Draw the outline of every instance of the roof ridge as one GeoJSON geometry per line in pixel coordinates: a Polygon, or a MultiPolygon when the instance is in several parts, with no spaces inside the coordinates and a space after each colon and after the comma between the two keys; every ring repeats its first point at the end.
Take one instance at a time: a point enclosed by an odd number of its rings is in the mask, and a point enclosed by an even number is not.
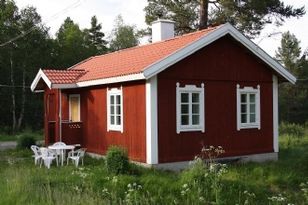
{"type": "Polygon", "coordinates": [[[88,72],[86,70],[82,69],[66,70],[68,69],[41,69],[44,71],[61,72],[69,72],[67,71],[75,72],[73,71],[78,72],[88,72]]]}

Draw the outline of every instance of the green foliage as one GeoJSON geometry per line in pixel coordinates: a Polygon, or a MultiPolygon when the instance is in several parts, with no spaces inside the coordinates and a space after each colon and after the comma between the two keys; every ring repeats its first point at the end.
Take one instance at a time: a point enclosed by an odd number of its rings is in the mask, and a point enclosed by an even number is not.
{"type": "Polygon", "coordinates": [[[148,4],[145,8],[146,16],[146,22],[148,25],[153,21],[160,17],[170,19],[176,21],[176,31],[178,34],[185,33],[204,27],[203,24],[205,23],[205,27],[211,24],[219,24],[229,22],[250,37],[254,37],[259,34],[266,24],[273,23],[282,24],[286,18],[303,16],[305,13],[304,7],[298,8],[292,8],[294,6],[286,5],[280,0],[252,0],[248,1],[244,0],[216,0],[212,1],[204,0],[194,0],[190,1],[186,0],[171,0],[167,1],[163,0],[148,0],[148,4]],[[202,4],[204,9],[199,8],[202,4]],[[202,22],[204,19],[206,22],[202,22]]]}
{"type": "Polygon", "coordinates": [[[30,149],[31,145],[35,145],[36,143],[35,138],[31,135],[26,134],[22,135],[18,138],[17,143],[17,148],[22,149],[26,149],[24,148],[30,149]]]}
{"type": "MultiPolygon", "coordinates": [[[[86,156],[85,160],[86,164],[84,167],[75,168],[73,165],[60,167],[53,166],[48,170],[34,165],[31,150],[9,150],[0,152],[0,204],[127,204],[215,204],[215,189],[211,177],[205,177],[201,175],[210,171],[202,164],[192,164],[191,168],[181,173],[166,172],[139,167],[139,175],[126,174],[113,176],[108,172],[105,161],[101,159],[93,159],[86,156]],[[198,190],[208,191],[208,195],[198,195],[198,190]]],[[[286,146],[286,136],[281,136],[280,143],[279,162],[232,164],[228,165],[228,171],[221,175],[219,179],[219,204],[223,205],[234,204],[244,205],[269,204],[275,204],[280,196],[286,199],[284,204],[294,204],[303,205],[307,204],[308,142],[308,137],[300,138],[299,143],[286,146]]]]}
{"type": "Polygon", "coordinates": [[[301,49],[299,40],[298,40],[294,34],[291,34],[289,31],[282,34],[281,45],[276,53],[276,59],[292,72],[294,74],[298,75],[298,71],[300,62],[299,61],[301,53],[301,49]]]}
{"type": "Polygon", "coordinates": [[[107,169],[110,173],[119,174],[128,173],[129,169],[129,164],[127,152],[124,148],[119,147],[115,146],[111,146],[110,148],[109,146],[106,156],[106,165],[107,169]]]}
{"type": "Polygon", "coordinates": [[[279,127],[279,131],[280,135],[288,135],[292,137],[303,137],[305,132],[305,128],[302,126],[298,124],[292,123],[288,123],[282,122],[279,127]]]}
{"type": "Polygon", "coordinates": [[[92,55],[94,55],[103,54],[107,52],[107,48],[106,46],[107,42],[104,40],[103,39],[105,35],[102,31],[101,33],[102,26],[100,22],[99,24],[95,15],[91,19],[91,27],[90,29],[86,29],[84,30],[86,37],[86,41],[90,42],[88,43],[90,47],[92,55]]]}
{"type": "Polygon", "coordinates": [[[123,19],[120,15],[116,17],[115,24],[115,25],[111,35],[112,37],[110,41],[110,50],[112,51],[116,51],[127,48],[133,47],[138,45],[139,41],[138,42],[137,32],[135,28],[135,26],[126,25],[123,20],[123,19]]]}
{"type": "Polygon", "coordinates": [[[301,57],[301,48],[297,39],[293,34],[287,32],[282,35],[281,45],[276,53],[276,59],[281,63],[293,74],[297,76],[298,80],[296,84],[292,85],[287,83],[283,83],[279,85],[279,105],[280,117],[283,121],[297,123],[305,123],[308,119],[308,87],[307,83],[308,73],[308,63],[305,57],[305,55],[301,57]]]}
{"type": "Polygon", "coordinates": [[[12,0],[0,0],[0,68],[1,72],[0,79],[0,85],[0,107],[4,108],[0,110],[0,127],[10,127],[6,131],[7,134],[16,134],[28,126],[34,129],[41,129],[43,126],[43,111],[42,94],[33,94],[28,87],[36,75],[39,68],[48,69],[52,68],[63,69],[71,66],[93,55],[101,54],[107,52],[106,43],[103,39],[104,35],[101,31],[101,24],[97,21],[96,17],[92,17],[90,29],[81,30],[78,25],[69,18],[66,19],[59,29],[54,39],[48,34],[49,29],[42,23],[41,18],[34,7],[29,6],[20,10],[12,0]]]}

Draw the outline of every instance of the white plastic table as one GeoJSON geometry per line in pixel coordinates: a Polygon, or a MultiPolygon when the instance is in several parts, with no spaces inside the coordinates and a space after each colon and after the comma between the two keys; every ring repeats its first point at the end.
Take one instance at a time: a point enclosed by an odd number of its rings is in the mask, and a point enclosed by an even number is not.
{"type": "Polygon", "coordinates": [[[49,148],[48,149],[54,150],[58,151],[56,150],[60,150],[61,160],[61,164],[63,167],[64,157],[64,150],[74,150],[75,148],[75,146],[73,145],[55,145],[57,146],[52,145],[47,147],[49,148]]]}

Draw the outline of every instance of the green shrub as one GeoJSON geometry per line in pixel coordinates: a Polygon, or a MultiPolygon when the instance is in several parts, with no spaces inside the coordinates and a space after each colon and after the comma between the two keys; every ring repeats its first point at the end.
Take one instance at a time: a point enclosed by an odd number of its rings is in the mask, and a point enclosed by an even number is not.
{"type": "Polygon", "coordinates": [[[124,148],[116,146],[112,146],[108,148],[106,156],[106,162],[107,170],[112,173],[116,174],[120,174],[127,173],[129,170],[129,164],[127,151],[124,148]]]}
{"type": "Polygon", "coordinates": [[[294,137],[303,137],[305,132],[305,131],[304,127],[298,124],[292,123],[288,123],[282,122],[280,125],[279,129],[280,135],[288,135],[294,137]]]}
{"type": "Polygon", "coordinates": [[[36,143],[36,142],[33,136],[31,135],[25,134],[23,135],[22,135],[18,138],[17,143],[17,148],[21,149],[28,148],[28,149],[32,146],[30,145],[35,145],[36,143]]]}

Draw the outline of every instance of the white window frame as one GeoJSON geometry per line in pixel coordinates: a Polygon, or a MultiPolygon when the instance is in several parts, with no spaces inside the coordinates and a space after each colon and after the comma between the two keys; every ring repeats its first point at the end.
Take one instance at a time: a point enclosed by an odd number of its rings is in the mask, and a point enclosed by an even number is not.
{"type": "Polygon", "coordinates": [[[78,121],[76,122],[80,122],[80,94],[69,94],[69,121],[72,122],[71,109],[71,98],[76,97],[78,97],[78,121]]]}
{"type": "MultiPolygon", "coordinates": [[[[107,87],[107,131],[119,131],[123,133],[123,98],[122,85],[121,88],[116,88],[108,89],[107,87]],[[120,95],[120,99],[121,101],[120,106],[121,114],[120,113],[121,120],[121,125],[111,124],[110,116],[111,118],[110,103],[110,97],[112,96],[118,96],[116,95],[120,95]]],[[[114,106],[114,113],[116,113],[116,106],[114,106]]],[[[117,104],[116,99],[116,97],[114,97],[115,103],[116,104],[117,104]]],[[[116,118],[115,116],[114,123],[116,123],[116,118]]]]}
{"type": "Polygon", "coordinates": [[[180,87],[180,83],[176,82],[176,120],[177,135],[181,132],[185,132],[198,131],[204,132],[205,131],[204,114],[205,116],[204,109],[204,83],[201,84],[201,87],[197,87],[196,85],[185,85],[185,87],[180,87]],[[199,125],[191,125],[192,119],[192,104],[193,103],[189,102],[189,119],[190,125],[181,125],[181,93],[199,93],[199,121],[199,125]]]}
{"type": "MultiPolygon", "coordinates": [[[[246,129],[256,128],[260,130],[261,128],[260,108],[260,85],[257,85],[257,88],[250,87],[246,87],[240,88],[240,85],[238,84],[236,85],[237,93],[237,130],[246,129]],[[253,123],[242,123],[241,120],[241,94],[255,94],[256,96],[255,101],[256,107],[255,116],[256,121],[253,123]]],[[[248,116],[250,112],[249,111],[250,109],[248,105],[247,108],[247,114],[248,116]]],[[[249,119],[248,117],[247,120],[249,119]]]]}

